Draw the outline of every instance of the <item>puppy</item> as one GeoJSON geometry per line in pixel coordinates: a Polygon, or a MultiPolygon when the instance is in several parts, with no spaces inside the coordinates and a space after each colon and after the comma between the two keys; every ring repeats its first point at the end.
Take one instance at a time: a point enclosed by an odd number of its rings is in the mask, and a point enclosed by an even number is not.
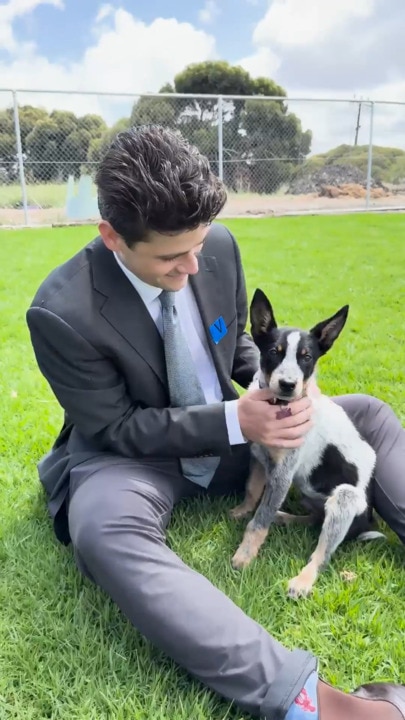
{"type": "MultiPolygon", "coordinates": [[[[372,531],[373,516],[370,498],[370,485],[376,461],[375,451],[361,436],[343,409],[326,396],[316,393],[313,398],[313,425],[299,448],[289,449],[266,447],[253,443],[251,448],[252,465],[244,502],[230,512],[233,518],[244,517],[258,506],[253,517],[247,525],[242,541],[232,560],[233,568],[240,569],[247,566],[257,555],[266,538],[272,523],[283,524],[313,524],[320,521],[322,525],[318,543],[307,565],[288,583],[288,596],[295,598],[309,595],[318,575],[342,541],[355,538],[368,539],[382,534],[372,531]],[[304,516],[292,516],[280,510],[292,484],[298,488],[311,514],[304,516]]],[[[280,405],[281,416],[291,411],[285,407],[288,402],[306,395],[311,396],[311,386],[316,387],[314,380],[318,359],[329,351],[345,325],[349,308],[345,306],[332,316],[314,326],[309,332],[296,328],[278,328],[270,301],[261,290],[256,289],[250,308],[251,334],[260,352],[260,368],[249,389],[269,387],[274,395],[274,402],[280,405]]]]}

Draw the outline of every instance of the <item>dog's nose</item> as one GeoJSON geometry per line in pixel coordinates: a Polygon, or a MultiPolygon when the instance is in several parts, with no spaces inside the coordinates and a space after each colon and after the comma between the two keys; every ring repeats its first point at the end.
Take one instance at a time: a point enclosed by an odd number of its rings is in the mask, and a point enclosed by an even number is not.
{"type": "Polygon", "coordinates": [[[279,384],[280,390],[286,393],[292,393],[296,386],[296,382],[294,381],[288,381],[280,379],[279,384]]]}

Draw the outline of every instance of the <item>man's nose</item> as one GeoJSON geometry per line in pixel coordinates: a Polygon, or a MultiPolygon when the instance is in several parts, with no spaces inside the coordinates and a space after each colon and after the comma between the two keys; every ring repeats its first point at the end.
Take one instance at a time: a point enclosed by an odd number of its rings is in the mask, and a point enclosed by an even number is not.
{"type": "Polygon", "coordinates": [[[181,263],[177,267],[177,272],[182,273],[193,275],[197,273],[199,268],[197,255],[195,253],[191,253],[182,259],[181,263]]]}

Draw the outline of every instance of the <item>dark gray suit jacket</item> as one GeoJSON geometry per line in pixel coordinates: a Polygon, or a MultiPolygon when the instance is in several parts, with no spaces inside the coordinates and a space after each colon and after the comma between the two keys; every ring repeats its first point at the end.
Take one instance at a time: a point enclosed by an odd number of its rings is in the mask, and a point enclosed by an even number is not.
{"type": "MultiPolygon", "coordinates": [[[[103,454],[130,457],[191,457],[209,454],[222,455],[233,452],[229,444],[223,403],[185,409],[170,408],[162,340],[157,328],[138,294],[117,264],[113,255],[98,237],[61,266],[52,271],[39,288],[27,313],[27,321],[38,366],[65,412],[64,424],[51,450],[38,464],[39,475],[48,496],[48,505],[58,539],[65,544],[70,542],[66,514],[66,502],[71,468],[86,460],[103,454]]],[[[245,328],[247,320],[247,296],[239,251],[234,238],[224,226],[215,223],[209,231],[199,262],[199,272],[190,280],[203,321],[225,401],[239,397],[231,380],[246,388],[258,366],[258,352],[245,328]],[[208,327],[220,316],[224,319],[228,332],[218,344],[213,343],[208,327]]]]}

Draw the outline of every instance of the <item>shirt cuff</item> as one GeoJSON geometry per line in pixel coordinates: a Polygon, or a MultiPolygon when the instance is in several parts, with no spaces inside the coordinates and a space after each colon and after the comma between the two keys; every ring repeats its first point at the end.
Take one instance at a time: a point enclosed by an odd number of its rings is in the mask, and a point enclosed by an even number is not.
{"type": "Polygon", "coordinates": [[[238,415],[237,408],[237,404],[238,400],[233,400],[231,401],[225,401],[225,415],[229,441],[230,445],[243,444],[247,442],[243,435],[241,431],[238,415]]]}

